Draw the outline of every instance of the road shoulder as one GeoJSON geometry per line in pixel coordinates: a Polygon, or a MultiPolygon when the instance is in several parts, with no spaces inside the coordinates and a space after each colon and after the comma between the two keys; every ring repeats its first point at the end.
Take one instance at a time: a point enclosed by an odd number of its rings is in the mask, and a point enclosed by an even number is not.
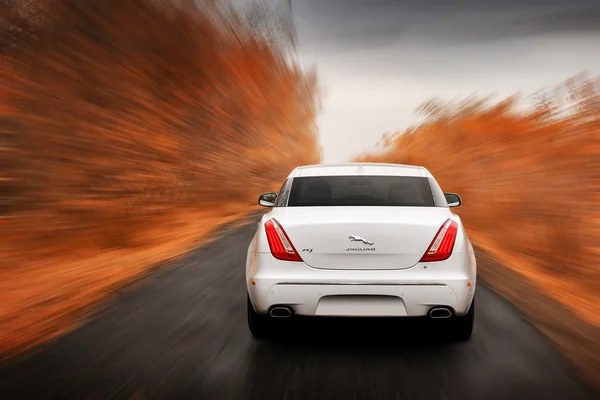
{"type": "Polygon", "coordinates": [[[548,338],[558,350],[583,376],[587,384],[594,386],[596,390],[600,390],[600,353],[599,349],[600,337],[600,330],[590,325],[578,318],[559,303],[540,292],[531,283],[508,268],[504,267],[501,262],[490,255],[480,248],[475,248],[478,260],[478,276],[484,282],[486,286],[502,296],[516,308],[539,330],[548,338]]]}

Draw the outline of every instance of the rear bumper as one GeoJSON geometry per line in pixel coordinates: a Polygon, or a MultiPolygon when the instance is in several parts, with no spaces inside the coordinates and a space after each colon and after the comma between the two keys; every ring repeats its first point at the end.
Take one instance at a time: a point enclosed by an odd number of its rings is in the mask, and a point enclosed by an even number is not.
{"type": "Polygon", "coordinates": [[[312,268],[301,262],[288,262],[276,260],[268,253],[256,253],[249,256],[246,271],[248,293],[256,311],[263,314],[268,312],[271,307],[277,305],[286,305],[291,307],[297,315],[316,316],[424,316],[435,306],[451,307],[457,315],[464,315],[468,310],[474,295],[476,284],[476,268],[474,255],[466,254],[455,254],[445,261],[432,263],[420,263],[408,269],[400,270],[322,270],[312,268]]]}

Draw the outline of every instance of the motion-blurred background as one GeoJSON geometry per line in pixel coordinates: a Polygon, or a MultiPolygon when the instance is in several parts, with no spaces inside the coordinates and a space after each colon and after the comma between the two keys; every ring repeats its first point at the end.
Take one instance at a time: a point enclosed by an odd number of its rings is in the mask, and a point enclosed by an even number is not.
{"type": "Polygon", "coordinates": [[[256,198],[261,192],[275,190],[296,165],[351,160],[418,164],[429,168],[445,190],[461,194],[465,204],[458,210],[475,244],[499,261],[481,272],[483,278],[524,312],[591,381],[600,383],[600,319],[598,314],[600,215],[600,99],[598,89],[600,6],[596,1],[342,1],[94,0],[0,0],[0,353],[10,358],[69,330],[126,283],[142,275],[162,261],[181,255],[229,221],[244,222],[248,213],[257,211],[256,198]],[[530,293],[518,289],[522,280],[549,302],[533,302],[530,293]],[[556,303],[573,319],[557,318],[556,303]]]}

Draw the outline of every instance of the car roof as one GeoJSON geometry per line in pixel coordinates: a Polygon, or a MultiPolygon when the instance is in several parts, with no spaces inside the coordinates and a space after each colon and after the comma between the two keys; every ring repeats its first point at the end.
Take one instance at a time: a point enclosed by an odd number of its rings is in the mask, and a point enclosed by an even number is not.
{"type": "Polygon", "coordinates": [[[300,166],[295,169],[290,173],[289,177],[304,177],[327,176],[369,175],[390,176],[404,176],[427,177],[432,177],[427,169],[422,166],[407,165],[401,164],[363,162],[349,162],[347,163],[328,163],[300,166]]]}

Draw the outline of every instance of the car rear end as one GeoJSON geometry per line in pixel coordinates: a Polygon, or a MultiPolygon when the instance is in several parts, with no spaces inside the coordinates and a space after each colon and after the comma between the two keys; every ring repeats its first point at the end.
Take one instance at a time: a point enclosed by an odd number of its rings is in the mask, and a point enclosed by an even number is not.
{"type": "Polygon", "coordinates": [[[474,253],[459,217],[452,213],[438,184],[425,168],[393,165],[362,164],[356,165],[306,167],[295,170],[283,186],[272,210],[263,216],[249,248],[246,268],[248,293],[253,309],[257,314],[284,317],[299,315],[307,316],[382,317],[430,316],[435,317],[460,317],[466,315],[471,306],[476,284],[476,263],[474,253]]]}

